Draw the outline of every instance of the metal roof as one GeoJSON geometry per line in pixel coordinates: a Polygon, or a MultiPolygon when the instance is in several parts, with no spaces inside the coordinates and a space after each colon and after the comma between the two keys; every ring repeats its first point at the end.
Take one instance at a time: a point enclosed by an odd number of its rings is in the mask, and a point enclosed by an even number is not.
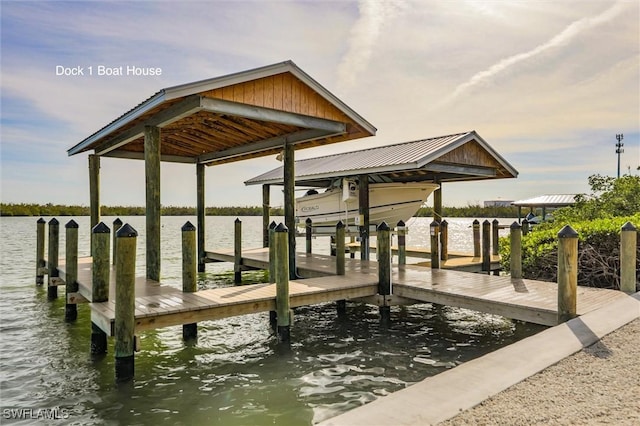
{"type": "MultiPolygon", "coordinates": [[[[296,184],[323,187],[336,178],[368,174],[371,181],[389,182],[394,181],[450,181],[516,177],[518,172],[474,131],[466,132],[361,150],[330,155],[308,159],[299,160],[295,162],[296,184]],[[470,147],[475,155],[471,155],[466,146],[470,147]]],[[[279,167],[246,181],[245,185],[270,184],[283,184],[283,168],[279,167]]]]}
{"type": "Polygon", "coordinates": [[[294,143],[300,148],[342,141],[374,135],[377,129],[298,67],[291,60],[280,63],[219,77],[162,89],[68,150],[68,156],[93,149],[96,155],[132,158],[143,158],[143,135],[145,126],[161,127],[161,159],[165,161],[214,164],[276,153],[283,143],[294,143]]]}
{"type": "Polygon", "coordinates": [[[564,207],[569,206],[575,204],[575,198],[577,194],[550,194],[546,195],[543,195],[527,199],[515,201],[511,203],[512,205],[526,207],[564,207]]]}

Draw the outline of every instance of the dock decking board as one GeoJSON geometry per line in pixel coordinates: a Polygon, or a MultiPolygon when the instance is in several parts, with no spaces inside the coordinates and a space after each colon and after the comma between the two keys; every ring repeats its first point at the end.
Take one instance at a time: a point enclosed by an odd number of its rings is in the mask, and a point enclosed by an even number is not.
{"type": "MultiPolygon", "coordinates": [[[[393,266],[392,294],[419,303],[434,303],[471,309],[544,325],[555,325],[557,321],[557,285],[553,283],[522,279],[513,280],[508,276],[495,276],[413,265],[393,266]]],[[[135,315],[136,332],[157,328],[260,312],[275,310],[275,284],[264,283],[203,290],[192,293],[184,293],[177,288],[139,277],[136,281],[135,315]]],[[[297,259],[298,273],[307,279],[289,281],[290,306],[295,307],[344,299],[355,299],[376,296],[378,284],[377,262],[345,258],[346,276],[335,276],[335,257],[316,254],[299,254],[297,259]]],[[[92,320],[109,335],[113,335],[115,312],[115,273],[111,270],[109,301],[101,303],[91,303],[92,320]]],[[[578,315],[584,314],[625,295],[618,291],[578,287],[578,315]]],[[[243,249],[242,265],[254,268],[268,268],[268,248],[243,249]]],[[[91,300],[91,258],[80,258],[78,270],[80,293],[91,300]]],[[[233,261],[233,249],[205,253],[211,261],[233,261]]],[[[60,263],[61,275],[64,279],[64,264],[60,263]]]]}

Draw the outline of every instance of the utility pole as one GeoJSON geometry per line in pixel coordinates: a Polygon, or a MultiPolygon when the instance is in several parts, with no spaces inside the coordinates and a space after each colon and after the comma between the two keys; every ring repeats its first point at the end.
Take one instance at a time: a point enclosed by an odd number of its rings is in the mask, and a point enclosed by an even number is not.
{"type": "Polygon", "coordinates": [[[616,146],[616,153],[618,157],[617,170],[617,178],[620,178],[620,154],[624,152],[624,150],[622,147],[625,145],[621,142],[623,139],[623,134],[617,134],[616,137],[617,141],[616,146]]]}

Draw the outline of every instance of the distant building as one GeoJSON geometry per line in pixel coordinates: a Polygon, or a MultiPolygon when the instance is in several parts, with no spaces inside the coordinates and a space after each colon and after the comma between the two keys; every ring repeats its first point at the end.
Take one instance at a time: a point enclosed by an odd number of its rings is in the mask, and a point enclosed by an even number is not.
{"type": "Polygon", "coordinates": [[[510,207],[514,200],[486,200],[488,201],[484,201],[484,207],[510,207]]]}

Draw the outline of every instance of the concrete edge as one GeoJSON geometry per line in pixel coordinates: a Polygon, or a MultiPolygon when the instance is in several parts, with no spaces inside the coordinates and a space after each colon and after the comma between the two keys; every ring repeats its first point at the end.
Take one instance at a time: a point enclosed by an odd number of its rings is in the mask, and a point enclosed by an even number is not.
{"type": "Polygon", "coordinates": [[[640,291],[627,297],[620,298],[601,308],[549,329],[434,376],[365,405],[319,423],[319,426],[425,425],[441,422],[477,405],[486,399],[557,363],[563,359],[593,344],[606,335],[640,317],[640,291]]]}

